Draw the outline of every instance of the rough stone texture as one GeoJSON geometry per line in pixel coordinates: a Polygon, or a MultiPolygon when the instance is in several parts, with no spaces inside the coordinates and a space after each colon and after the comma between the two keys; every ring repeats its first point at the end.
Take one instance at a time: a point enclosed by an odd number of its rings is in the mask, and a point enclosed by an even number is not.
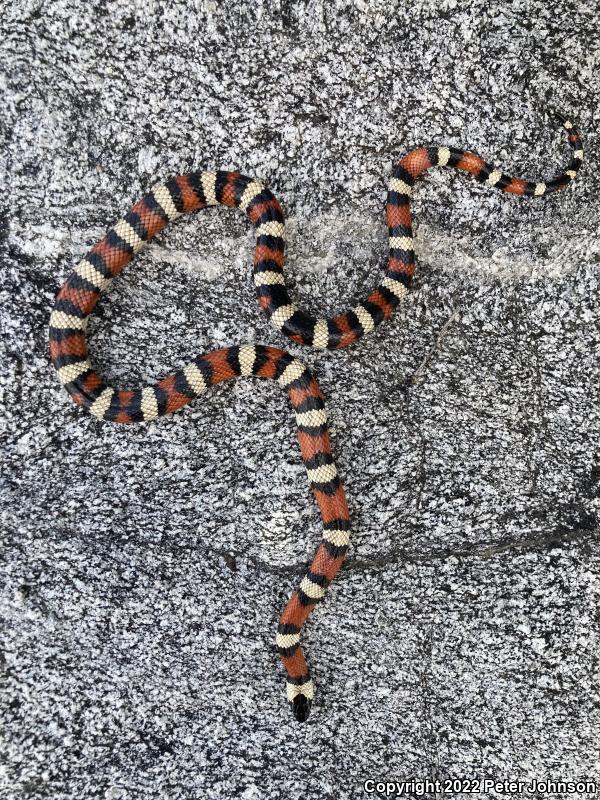
{"type": "Polygon", "coordinates": [[[427,2],[261,2],[20,0],[1,13],[2,241],[2,464],[0,797],[70,799],[355,798],[366,778],[596,778],[600,768],[599,466],[598,173],[598,9],[594,2],[427,2]],[[241,214],[219,208],[173,224],[118,280],[93,317],[92,357],[122,387],[156,378],[200,351],[251,340],[287,347],[313,367],[328,399],[335,449],[351,505],[355,533],[347,565],[307,627],[305,641],[319,692],[309,725],[297,726],[285,705],[283,675],[273,647],[277,618],[319,538],[319,522],[298,454],[292,415],[277,385],[242,380],[217,388],[191,408],[147,426],[119,427],[85,418],[60,388],[47,356],[46,328],[54,294],[78,258],[144,190],[170,175],[193,168],[236,167],[265,181],[282,201],[290,218],[288,272],[298,302],[331,313],[368,293],[385,258],[384,190],[393,160],[421,142],[467,145],[518,176],[550,178],[568,157],[564,134],[544,113],[546,105],[571,112],[580,124],[589,159],[570,190],[538,202],[507,196],[443,169],[427,176],[414,198],[419,262],[414,289],[393,320],[351,350],[322,354],[293,346],[271,329],[257,308],[249,278],[253,235],[241,214]]]}

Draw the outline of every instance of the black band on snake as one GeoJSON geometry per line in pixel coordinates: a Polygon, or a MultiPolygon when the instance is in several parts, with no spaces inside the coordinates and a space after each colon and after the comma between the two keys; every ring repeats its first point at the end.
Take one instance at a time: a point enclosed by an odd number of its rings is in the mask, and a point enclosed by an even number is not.
{"type": "Polygon", "coordinates": [[[390,250],[385,276],[378,288],[356,307],[331,319],[316,319],[296,307],[289,298],[284,279],[284,216],[278,201],[269,190],[256,181],[235,172],[195,172],[179,176],[141,198],[76,267],[57,295],[50,321],[50,353],[60,379],[75,402],[100,419],[121,423],[148,421],[175,411],[191,402],[216,383],[242,375],[276,379],[286,390],[296,414],[301,452],[322,517],[323,537],[309,570],[281,616],[276,645],[287,672],[288,697],[298,720],[306,719],[315,690],[299,642],[301,628],[341,566],[348,547],[350,524],[346,500],[332,456],[323,401],[318,385],[306,367],[283,350],[257,345],[234,346],[202,355],[150,387],[123,391],[108,386],[89,362],[85,330],[87,321],[102,293],[139,250],[170,222],[185,213],[220,204],[238,207],[245,211],[257,230],[253,273],[259,302],[275,327],[297,342],[318,348],[342,348],[358,340],[390,315],[407,292],[415,267],[410,208],[410,198],[416,179],[432,166],[451,166],[473,175],[479,182],[513,193],[535,198],[565,188],[576,175],[584,157],[580,138],[571,121],[561,118],[575,154],[565,172],[550,181],[533,183],[509,177],[491,166],[474,153],[450,147],[421,147],[409,153],[395,166],[389,183],[386,209],[390,250]]]}

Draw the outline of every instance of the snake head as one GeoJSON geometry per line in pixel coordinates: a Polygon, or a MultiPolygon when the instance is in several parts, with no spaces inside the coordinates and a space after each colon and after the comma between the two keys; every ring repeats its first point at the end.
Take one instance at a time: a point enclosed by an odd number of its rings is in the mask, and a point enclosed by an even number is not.
{"type": "Polygon", "coordinates": [[[302,722],[306,721],[310,713],[311,701],[304,694],[299,694],[292,700],[292,711],[297,721],[302,722]]]}
{"type": "Polygon", "coordinates": [[[557,120],[563,125],[570,119],[568,116],[552,108],[548,108],[548,112],[550,116],[557,120]]]}

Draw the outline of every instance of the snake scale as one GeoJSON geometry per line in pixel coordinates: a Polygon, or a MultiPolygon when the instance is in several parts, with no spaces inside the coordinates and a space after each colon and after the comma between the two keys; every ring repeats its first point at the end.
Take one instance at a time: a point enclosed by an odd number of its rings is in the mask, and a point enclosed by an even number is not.
{"type": "Polygon", "coordinates": [[[196,399],[212,385],[243,375],[276,380],[285,389],[295,413],[300,450],[323,523],[323,535],[311,565],[280,617],[276,643],[287,674],[287,695],[297,720],[304,721],[308,716],[315,689],[299,642],[301,630],[312,609],[322,598],[341,565],[349,545],[350,521],[346,499],[332,454],[324,402],[318,384],[307,367],[290,354],[276,348],[253,344],[229,347],[200,355],[153,385],[131,390],[116,389],[107,385],[89,361],[85,326],[101,295],[136,253],[171,221],[186,213],[221,204],[242,209],[255,227],[254,278],[258,302],[274,326],[297,343],[321,349],[337,349],[351,345],[390,316],[409,288],[415,268],[410,202],[415,181],[431,167],[450,166],[474,176],[479,182],[506,192],[537,198],[566,187],[575,177],[583,159],[582,143],[573,122],[560,116],[574,154],[565,172],[547,182],[529,182],[506,175],[472,152],[452,147],[420,147],[406,154],[393,169],[387,192],[386,214],[389,233],[389,256],[383,279],[375,290],[354,308],[329,319],[317,319],[297,307],[289,297],[284,278],[285,221],[282,208],[270,190],[257,181],[233,171],[193,172],[175,177],[142,197],[131,209],[80,262],[57,294],[49,325],[50,354],[60,380],[75,402],[99,419],[122,423],[145,422],[175,411],[196,399]]]}

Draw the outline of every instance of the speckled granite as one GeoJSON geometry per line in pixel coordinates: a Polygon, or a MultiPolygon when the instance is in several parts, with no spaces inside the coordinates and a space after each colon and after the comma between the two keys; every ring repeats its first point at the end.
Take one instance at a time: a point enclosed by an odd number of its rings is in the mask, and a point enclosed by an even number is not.
{"type": "MultiPolygon", "coordinates": [[[[495,3],[369,2],[102,2],[24,0],[4,9],[0,24],[2,60],[1,152],[2,436],[0,795],[4,800],[362,798],[363,780],[458,777],[600,779],[599,426],[598,51],[596,3],[495,3]],[[309,725],[296,725],[284,702],[284,678],[274,650],[275,622],[319,538],[318,515],[307,490],[290,411],[278,386],[242,380],[213,389],[204,401],[148,426],[118,427],[85,418],[58,385],[46,352],[46,328],[54,293],[78,258],[144,190],[172,174],[194,168],[238,168],[267,182],[290,217],[288,271],[296,300],[319,311],[337,311],[375,286],[386,251],[383,199],[392,161],[420,142],[467,145],[518,176],[549,178],[568,157],[564,134],[543,113],[547,105],[571,112],[580,124],[589,160],[569,191],[538,202],[503,195],[439,169],[418,187],[415,200],[419,261],[414,289],[393,320],[352,349],[332,354],[288,347],[312,366],[328,399],[334,445],[353,515],[353,544],[346,567],[307,627],[305,641],[319,692],[309,725]]],[[[242,214],[218,208],[176,223],[136,260],[101,303],[91,326],[91,353],[106,375],[123,386],[154,379],[200,351],[249,340],[289,347],[259,313],[250,281],[252,234],[242,214]]]]}

